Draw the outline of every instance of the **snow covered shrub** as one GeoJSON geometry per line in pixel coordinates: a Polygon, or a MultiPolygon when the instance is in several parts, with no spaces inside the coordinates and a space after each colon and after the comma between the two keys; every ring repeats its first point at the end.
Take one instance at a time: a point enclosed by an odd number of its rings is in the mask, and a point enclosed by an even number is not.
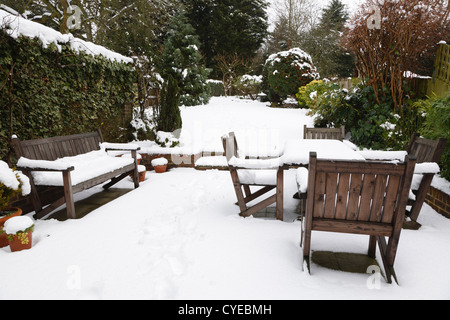
{"type": "Polygon", "coordinates": [[[31,193],[31,189],[30,182],[27,176],[18,171],[15,171],[9,168],[8,164],[5,162],[0,160],[0,216],[2,216],[1,211],[5,209],[9,205],[11,200],[16,196],[21,195],[25,196],[31,193]]]}
{"type": "Polygon", "coordinates": [[[244,76],[239,77],[234,84],[234,87],[238,94],[244,97],[249,97],[253,100],[256,100],[258,95],[260,91],[260,87],[262,82],[262,76],[242,75],[244,76]]]}
{"type": "Polygon", "coordinates": [[[268,95],[271,102],[280,103],[286,98],[295,96],[299,88],[306,85],[312,81],[320,77],[316,69],[309,54],[298,48],[294,48],[288,51],[284,51],[271,55],[266,61],[264,75],[267,79],[268,95]]]}
{"type": "Polygon", "coordinates": [[[211,96],[216,97],[224,96],[225,94],[224,85],[222,81],[220,80],[208,79],[207,82],[208,86],[209,85],[211,93],[211,96]]]}
{"type": "Polygon", "coordinates": [[[377,103],[375,97],[374,89],[368,86],[358,85],[349,90],[336,88],[326,91],[321,95],[317,97],[317,103],[315,108],[311,109],[311,114],[315,114],[315,125],[319,127],[336,127],[345,126],[347,132],[351,132],[352,137],[351,141],[361,147],[377,149],[386,149],[388,146],[388,138],[392,133],[392,128],[391,124],[395,122],[392,100],[388,97],[377,103]]]}

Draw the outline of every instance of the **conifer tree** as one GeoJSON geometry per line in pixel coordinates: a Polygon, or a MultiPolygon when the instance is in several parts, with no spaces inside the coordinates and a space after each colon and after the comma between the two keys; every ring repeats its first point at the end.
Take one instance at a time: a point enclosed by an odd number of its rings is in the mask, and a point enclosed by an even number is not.
{"type": "Polygon", "coordinates": [[[158,131],[171,132],[182,128],[182,122],[181,113],[179,107],[180,97],[178,92],[179,90],[177,81],[169,74],[167,85],[163,89],[161,97],[161,103],[159,108],[158,125],[158,131]]]}
{"type": "Polygon", "coordinates": [[[310,32],[302,46],[311,56],[321,76],[327,78],[337,77],[341,78],[351,76],[353,72],[355,63],[354,57],[345,50],[340,44],[342,31],[349,16],[345,6],[340,0],[332,0],[328,6],[323,10],[319,25],[310,32]]]}
{"type": "Polygon", "coordinates": [[[168,36],[164,43],[164,49],[162,57],[162,73],[165,78],[169,75],[173,76],[177,80],[180,90],[181,105],[190,106],[209,103],[210,95],[210,89],[206,82],[208,77],[209,73],[202,60],[202,56],[199,50],[200,43],[194,29],[182,12],[174,16],[168,36]]]}
{"type": "Polygon", "coordinates": [[[268,17],[266,9],[268,5],[266,0],[181,0],[186,6],[189,20],[199,36],[201,44],[200,48],[205,57],[206,62],[206,66],[213,69],[212,77],[218,77],[221,73],[218,67],[216,58],[218,55],[229,56],[238,53],[240,57],[247,61],[253,59],[257,51],[263,43],[267,35],[268,21],[268,17]]]}

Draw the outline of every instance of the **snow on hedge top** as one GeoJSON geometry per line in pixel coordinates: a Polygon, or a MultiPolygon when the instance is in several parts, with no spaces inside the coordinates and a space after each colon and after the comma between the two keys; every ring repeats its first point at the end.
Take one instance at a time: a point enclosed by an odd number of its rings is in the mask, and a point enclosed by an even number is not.
{"type": "Polygon", "coordinates": [[[41,41],[44,48],[47,48],[51,43],[55,44],[61,53],[62,48],[61,44],[68,44],[73,51],[77,52],[83,52],[90,55],[95,56],[101,55],[110,60],[122,63],[133,63],[132,59],[124,56],[98,45],[75,37],[71,34],[63,34],[57,31],[43,25],[9,13],[3,10],[0,10],[0,20],[1,26],[12,38],[16,39],[22,36],[30,38],[37,38],[41,41]]]}

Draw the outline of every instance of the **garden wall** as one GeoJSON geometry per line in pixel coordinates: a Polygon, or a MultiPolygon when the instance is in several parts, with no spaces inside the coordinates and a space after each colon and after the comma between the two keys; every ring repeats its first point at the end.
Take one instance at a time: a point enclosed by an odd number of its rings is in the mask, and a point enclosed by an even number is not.
{"type": "Polygon", "coordinates": [[[431,187],[429,192],[426,197],[426,203],[430,205],[433,209],[447,218],[450,218],[450,195],[449,195],[442,191],[433,187],[431,187]]]}

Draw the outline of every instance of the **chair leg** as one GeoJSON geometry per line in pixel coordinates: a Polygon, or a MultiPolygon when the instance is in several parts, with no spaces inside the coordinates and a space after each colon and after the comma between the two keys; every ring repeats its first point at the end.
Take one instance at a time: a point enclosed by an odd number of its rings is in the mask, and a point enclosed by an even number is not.
{"type": "Polygon", "coordinates": [[[310,257],[311,253],[310,251],[311,235],[312,231],[307,229],[302,232],[303,233],[302,242],[301,244],[303,248],[303,261],[302,268],[304,272],[304,265],[306,264],[308,271],[308,273],[311,273],[310,266],[310,257]]]}
{"type": "Polygon", "coordinates": [[[376,255],[376,243],[377,239],[376,236],[370,236],[369,245],[368,256],[374,259],[375,259],[376,255]]]}
{"type": "Polygon", "coordinates": [[[377,240],[381,254],[382,259],[386,275],[386,279],[387,283],[391,284],[392,283],[392,279],[393,277],[395,281],[398,285],[398,281],[393,265],[388,262],[387,255],[387,246],[386,242],[385,237],[381,236],[377,236],[377,240]]]}

